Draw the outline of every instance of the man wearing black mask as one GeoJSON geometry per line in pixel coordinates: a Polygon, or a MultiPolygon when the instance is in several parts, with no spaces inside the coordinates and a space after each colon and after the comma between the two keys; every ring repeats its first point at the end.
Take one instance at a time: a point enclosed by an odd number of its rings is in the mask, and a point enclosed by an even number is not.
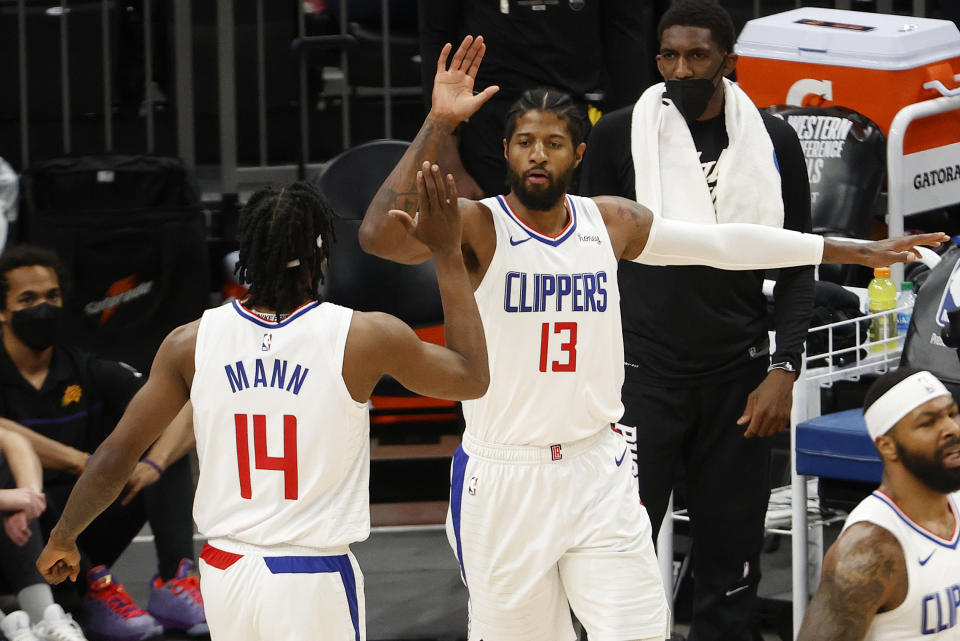
{"type": "MultiPolygon", "coordinates": [[[[0,426],[28,438],[43,466],[48,511],[59,515],[90,454],[108,435],[143,382],[140,373],[125,364],[101,359],[66,345],[70,329],[65,325],[62,286],[66,273],[56,256],[47,250],[23,245],[10,248],[0,257],[0,326],[3,332],[0,353],[0,426]]],[[[91,636],[109,640],[143,638],[162,633],[162,626],[205,632],[206,625],[196,577],[190,576],[193,555],[191,510],[193,486],[186,452],[192,447],[192,423],[184,412],[154,444],[130,477],[123,497],[94,522],[79,542],[89,567],[81,624],[91,636]],[[148,519],[156,539],[160,571],[152,584],[149,613],[139,609],[108,570],[148,519]]]]}
{"type": "MultiPolygon", "coordinates": [[[[707,267],[655,267],[620,261],[619,269],[626,369],[622,398],[625,408],[622,429],[637,440],[639,492],[657,533],[666,512],[669,495],[677,480],[683,477],[691,522],[693,571],[695,579],[691,640],[741,641],[753,638],[753,608],[760,576],[759,562],[770,483],[770,436],[789,427],[793,384],[797,374],[813,300],[813,268],[781,269],[774,289],[776,350],[770,357],[766,301],[762,293],[763,272],[724,272],[707,267]]],[[[666,83],[649,88],[635,105],[603,116],[591,132],[582,166],[581,191],[584,195],[613,194],[635,199],[661,217],[708,224],[750,222],[807,232],[811,230],[809,189],[804,158],[796,134],[788,124],[757,109],[737,86],[724,78],[735,71],[734,30],[729,14],[713,0],[679,0],[664,14],[658,29],[660,44],[657,65],[666,83]]]]}

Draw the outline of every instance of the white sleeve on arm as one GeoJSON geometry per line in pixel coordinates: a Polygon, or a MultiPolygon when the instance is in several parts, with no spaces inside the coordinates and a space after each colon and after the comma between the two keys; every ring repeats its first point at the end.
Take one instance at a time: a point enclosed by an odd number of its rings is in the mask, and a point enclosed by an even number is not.
{"type": "Polygon", "coordinates": [[[736,223],[709,225],[670,220],[654,217],[645,247],[633,262],[656,266],[677,265],[701,265],[730,270],[754,270],[820,264],[825,243],[821,236],[766,226],[736,223]]]}

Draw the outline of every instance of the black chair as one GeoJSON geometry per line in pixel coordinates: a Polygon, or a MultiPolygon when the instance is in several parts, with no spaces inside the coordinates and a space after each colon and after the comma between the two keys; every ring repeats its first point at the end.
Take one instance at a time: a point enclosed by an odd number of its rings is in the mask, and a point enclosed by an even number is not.
{"type": "MultiPolygon", "coordinates": [[[[867,238],[878,210],[880,191],[885,176],[886,158],[886,141],[880,128],[865,116],[845,107],[797,107],[781,105],[769,107],[767,111],[784,119],[796,129],[804,147],[810,184],[813,232],[821,235],[854,238],[867,238]]],[[[853,266],[821,266],[819,278],[844,285],[866,285],[861,280],[869,280],[869,272],[853,266]]]]}
{"type": "MultiPolygon", "coordinates": [[[[366,254],[358,244],[358,231],[365,212],[380,185],[409,146],[407,142],[392,140],[377,140],[354,147],[335,157],[317,179],[316,184],[328,199],[337,216],[335,227],[337,242],[332,246],[322,292],[326,300],[361,311],[384,311],[410,324],[422,339],[437,343],[443,340],[443,311],[432,261],[417,265],[401,265],[366,254]]],[[[413,395],[390,377],[384,377],[374,391],[372,421],[376,423],[459,420],[455,403],[413,395]]]]}

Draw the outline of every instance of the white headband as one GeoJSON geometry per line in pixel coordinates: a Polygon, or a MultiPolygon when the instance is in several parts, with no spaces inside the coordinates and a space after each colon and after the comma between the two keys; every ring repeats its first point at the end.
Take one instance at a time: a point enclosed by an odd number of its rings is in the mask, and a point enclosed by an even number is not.
{"type": "Polygon", "coordinates": [[[951,394],[940,381],[928,371],[920,371],[904,379],[885,393],[866,410],[864,416],[868,431],[872,439],[885,434],[899,421],[919,406],[935,398],[951,394]]]}

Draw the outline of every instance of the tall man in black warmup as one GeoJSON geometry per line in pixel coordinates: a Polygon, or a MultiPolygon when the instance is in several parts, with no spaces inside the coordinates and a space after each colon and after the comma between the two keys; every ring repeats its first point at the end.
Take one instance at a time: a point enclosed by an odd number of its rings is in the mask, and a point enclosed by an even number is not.
{"type": "MultiPolygon", "coordinates": [[[[692,560],[695,582],[691,640],[750,640],[770,479],[770,436],[787,428],[813,297],[813,267],[781,269],[774,292],[776,347],[771,359],[767,331],[770,322],[762,289],[763,272],[729,272],[706,267],[655,267],[620,261],[619,272],[625,349],[624,430],[636,432],[640,494],[657,532],[665,514],[671,490],[681,471],[685,477],[692,536],[692,560]]],[[[734,29],[729,14],[713,0],[680,0],[663,16],[658,29],[660,48],[656,63],[666,82],[647,90],[636,105],[604,115],[591,134],[582,168],[581,191],[584,195],[613,194],[633,198],[663,217],[707,223],[750,222],[809,232],[811,228],[809,188],[803,154],[794,130],[781,120],[758,111],[742,91],[724,78],[735,70],[734,29]]]]}

